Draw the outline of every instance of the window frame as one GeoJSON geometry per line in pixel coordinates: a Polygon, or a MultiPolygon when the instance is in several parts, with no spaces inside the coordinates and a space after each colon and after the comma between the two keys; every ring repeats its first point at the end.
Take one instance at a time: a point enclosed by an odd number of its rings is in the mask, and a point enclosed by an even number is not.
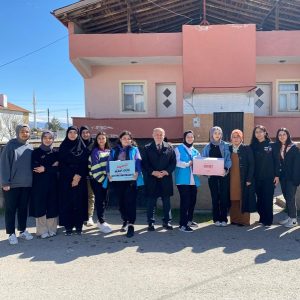
{"type": "Polygon", "coordinates": [[[300,80],[278,80],[277,83],[277,112],[280,113],[299,113],[300,111],[300,95],[299,91],[300,87],[300,80]],[[291,91],[281,92],[280,89],[280,85],[282,84],[297,84],[298,86],[298,91],[291,91]],[[298,96],[298,109],[296,110],[289,108],[291,107],[290,102],[290,94],[295,94],[295,92],[298,96]],[[285,110],[280,110],[280,95],[287,95],[287,109],[285,110]]]}
{"type": "Polygon", "coordinates": [[[120,108],[120,114],[129,114],[138,115],[143,114],[141,115],[147,114],[148,109],[147,100],[147,81],[145,80],[120,80],[119,83],[119,88],[120,108]],[[124,86],[126,85],[143,85],[143,91],[144,107],[144,111],[124,111],[124,94],[125,96],[124,90],[124,86]]]}

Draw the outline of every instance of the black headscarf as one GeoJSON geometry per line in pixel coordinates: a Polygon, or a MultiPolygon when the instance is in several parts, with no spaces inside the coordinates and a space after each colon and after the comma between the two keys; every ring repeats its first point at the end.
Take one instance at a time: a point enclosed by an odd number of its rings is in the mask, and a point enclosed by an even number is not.
{"type": "Polygon", "coordinates": [[[187,147],[189,148],[193,146],[193,142],[192,144],[187,143],[186,138],[186,137],[189,133],[193,134],[194,137],[194,132],[191,130],[187,130],[189,131],[185,131],[183,135],[183,144],[187,147]]]}
{"type": "Polygon", "coordinates": [[[79,135],[79,131],[77,127],[75,126],[70,126],[67,130],[65,139],[63,141],[60,146],[59,152],[61,156],[70,155],[70,154],[74,156],[75,157],[80,157],[84,154],[85,150],[84,152],[85,147],[79,135]],[[68,134],[71,130],[75,130],[76,131],[78,135],[76,139],[73,141],[72,141],[68,138],[68,134]]]}
{"type": "Polygon", "coordinates": [[[91,137],[90,138],[86,140],[82,138],[82,134],[83,130],[88,130],[90,133],[90,130],[88,126],[84,125],[85,126],[81,126],[79,131],[80,137],[82,140],[82,141],[86,147],[89,147],[90,144],[94,142],[93,141],[91,137]]]}

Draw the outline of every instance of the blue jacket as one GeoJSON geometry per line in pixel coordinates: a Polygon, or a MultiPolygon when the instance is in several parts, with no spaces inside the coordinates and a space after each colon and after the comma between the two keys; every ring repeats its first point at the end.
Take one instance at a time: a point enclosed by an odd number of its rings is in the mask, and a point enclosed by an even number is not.
{"type": "MultiPolygon", "coordinates": [[[[224,168],[228,170],[231,168],[232,164],[231,158],[231,154],[229,149],[229,145],[226,141],[225,143],[222,139],[219,146],[221,154],[224,159],[224,168]]],[[[201,157],[209,157],[210,147],[211,149],[211,145],[209,142],[204,148],[201,155],[203,156],[201,157]]]]}
{"type": "MultiPolygon", "coordinates": [[[[175,181],[176,185],[190,185],[191,172],[191,168],[190,166],[182,167],[176,166],[175,173],[175,181]]],[[[193,147],[191,149],[191,155],[189,154],[183,144],[182,144],[177,147],[178,152],[179,150],[180,157],[180,161],[183,162],[188,163],[195,157],[199,155],[199,151],[193,147]]],[[[200,180],[198,176],[197,175],[193,175],[196,187],[200,187],[200,180]]]]}
{"type": "MultiPolygon", "coordinates": [[[[136,182],[137,186],[141,186],[144,185],[143,174],[142,176],[141,165],[141,157],[138,148],[134,146],[131,146],[129,150],[129,159],[131,160],[135,160],[136,172],[138,172],[138,176],[136,182]]],[[[110,153],[108,161],[113,161],[115,156],[116,148],[113,148],[110,153]]],[[[109,173],[109,162],[107,165],[107,173],[109,173]]]]}

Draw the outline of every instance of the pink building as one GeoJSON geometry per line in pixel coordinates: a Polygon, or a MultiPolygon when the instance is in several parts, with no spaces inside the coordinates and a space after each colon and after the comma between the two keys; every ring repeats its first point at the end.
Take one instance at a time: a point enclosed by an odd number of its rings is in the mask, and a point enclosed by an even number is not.
{"type": "MultiPolygon", "coordinates": [[[[149,138],[154,127],[165,127],[168,139],[180,139],[184,130],[193,129],[199,141],[207,141],[209,128],[214,125],[220,125],[224,130],[226,139],[233,128],[243,129],[248,143],[255,123],[265,125],[273,138],[278,127],[288,127],[293,137],[300,138],[300,105],[299,101],[300,75],[300,30],[272,31],[256,31],[256,24],[234,24],[201,26],[197,25],[182,25],[182,32],[128,33],[95,33],[82,28],[91,21],[82,13],[71,18],[67,16],[92,3],[92,9],[96,10],[97,1],[88,1],[84,0],[63,8],[55,10],[53,14],[69,28],[70,60],[83,77],[85,88],[85,106],[86,114],[84,118],[73,117],[74,124],[79,126],[84,124],[89,125],[96,131],[100,128],[111,134],[117,134],[123,129],[129,129],[136,138],[149,138]]],[[[110,28],[118,28],[118,22],[110,28]]]]}

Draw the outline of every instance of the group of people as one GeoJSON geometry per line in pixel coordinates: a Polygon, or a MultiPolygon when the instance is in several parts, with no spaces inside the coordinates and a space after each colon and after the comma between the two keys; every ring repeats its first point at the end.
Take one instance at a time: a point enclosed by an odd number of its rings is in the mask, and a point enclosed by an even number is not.
{"type": "Polygon", "coordinates": [[[273,222],[273,198],[275,186],[280,182],[287,208],[287,217],[279,223],[289,228],[297,225],[297,210],[295,196],[297,187],[300,183],[300,151],[292,141],[289,131],[285,128],[280,128],[277,132],[275,143],[271,142],[266,127],[259,125],[254,128],[250,145],[243,144],[243,131],[236,129],[231,132],[231,143],[224,142],[222,128],[215,126],[210,129],[210,140],[201,153],[193,146],[195,137],[192,129],[183,133],[183,142],[174,148],[165,140],[165,130],[157,127],[153,131],[153,141],[145,146],[140,152],[130,132],[126,130],[120,134],[115,146],[111,148],[108,136],[103,132],[99,132],[93,140],[89,129],[86,125],[79,129],[74,126],[69,127],[65,137],[58,150],[53,148],[54,136],[51,131],[44,131],[41,137],[41,145],[35,149],[28,142],[30,135],[29,125],[21,124],[16,127],[16,138],[9,141],[3,150],[1,156],[1,184],[4,196],[6,233],[10,244],[18,244],[18,238],[29,240],[34,237],[25,229],[28,214],[36,219],[36,235],[41,238],[56,236],[58,225],[65,227],[65,235],[81,234],[83,225],[93,226],[94,207],[97,215],[97,225],[102,233],[110,233],[112,229],[105,219],[105,211],[109,199],[113,199],[118,203],[122,222],[121,231],[126,233],[127,238],[133,236],[136,217],[137,195],[139,187],[143,186],[147,200],[147,215],[148,231],[155,231],[155,211],[157,199],[161,198],[163,209],[162,225],[167,230],[173,230],[170,198],[173,194],[173,173],[180,197],[180,211],[179,230],[183,232],[192,232],[198,225],[193,219],[200,179],[193,171],[193,160],[200,157],[222,158],[224,162],[224,173],[219,176],[209,176],[208,183],[211,195],[213,221],[215,226],[224,227],[228,225],[228,211],[231,224],[241,226],[250,225],[250,213],[257,211],[260,217],[259,222],[268,228],[273,222]],[[110,173],[110,161],[134,161],[134,174],[130,179],[114,181],[110,173]],[[15,220],[17,214],[19,237],[15,231],[15,220]]]}

